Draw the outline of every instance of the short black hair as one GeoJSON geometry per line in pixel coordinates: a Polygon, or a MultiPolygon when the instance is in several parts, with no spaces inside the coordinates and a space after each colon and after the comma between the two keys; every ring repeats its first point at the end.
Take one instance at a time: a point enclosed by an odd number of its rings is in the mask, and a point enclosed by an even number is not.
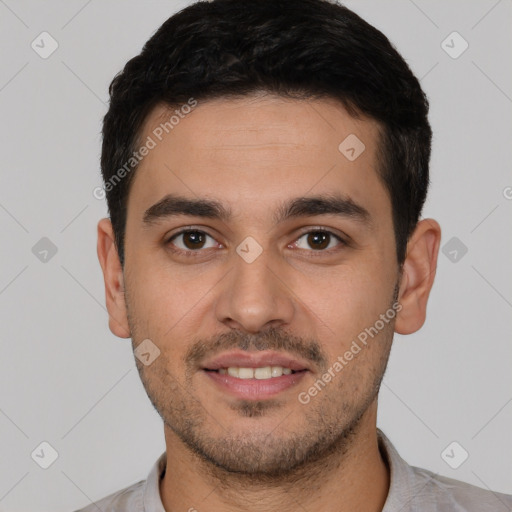
{"type": "Polygon", "coordinates": [[[432,133],[428,120],[428,101],[418,81],[404,60],[383,34],[346,7],[330,0],[214,0],[194,3],[169,18],[145,44],[140,54],[129,61],[110,84],[110,107],[104,118],[101,165],[110,217],[120,260],[124,265],[124,243],[128,196],[136,168],[133,154],[141,143],[140,136],[146,119],[155,106],[162,103],[173,106],[219,98],[237,98],[261,91],[289,98],[306,99],[331,98],[340,101],[353,117],[365,116],[378,121],[381,128],[378,172],[389,194],[392,207],[397,259],[400,266],[405,259],[408,240],[419,219],[429,184],[429,165],[432,133]],[[129,160],[133,169],[126,167],[129,160]]]}

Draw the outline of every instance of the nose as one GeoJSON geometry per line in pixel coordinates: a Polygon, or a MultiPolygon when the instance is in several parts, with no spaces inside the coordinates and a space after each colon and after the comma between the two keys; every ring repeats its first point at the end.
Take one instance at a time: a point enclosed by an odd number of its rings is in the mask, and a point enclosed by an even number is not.
{"type": "Polygon", "coordinates": [[[252,333],[256,333],[271,327],[277,328],[289,325],[292,321],[296,309],[294,303],[291,283],[287,283],[287,277],[284,262],[279,262],[278,257],[272,258],[270,251],[264,250],[256,260],[249,262],[245,260],[237,254],[233,254],[233,266],[222,286],[216,305],[216,316],[219,321],[230,327],[252,333]]]}

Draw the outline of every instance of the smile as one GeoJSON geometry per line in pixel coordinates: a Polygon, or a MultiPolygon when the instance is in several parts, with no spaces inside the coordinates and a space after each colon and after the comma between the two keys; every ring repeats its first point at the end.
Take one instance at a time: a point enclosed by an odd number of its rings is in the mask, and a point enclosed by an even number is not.
{"type": "Polygon", "coordinates": [[[283,375],[289,375],[296,372],[292,369],[280,366],[265,366],[257,368],[241,367],[231,366],[227,368],[219,368],[218,372],[223,375],[227,374],[233,377],[241,379],[255,379],[262,380],[280,377],[283,375]]]}

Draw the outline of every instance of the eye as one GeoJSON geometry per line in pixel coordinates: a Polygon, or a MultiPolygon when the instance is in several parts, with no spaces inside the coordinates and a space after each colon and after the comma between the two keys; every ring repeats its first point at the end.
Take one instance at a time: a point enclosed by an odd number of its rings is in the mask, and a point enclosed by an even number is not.
{"type": "Polygon", "coordinates": [[[167,242],[173,245],[180,250],[191,251],[215,247],[217,242],[211,236],[204,232],[199,230],[184,230],[172,236],[167,242]]]}
{"type": "Polygon", "coordinates": [[[300,249],[319,251],[324,251],[340,245],[345,245],[345,242],[340,237],[329,231],[316,229],[318,230],[309,231],[300,236],[292,245],[300,249]]]}

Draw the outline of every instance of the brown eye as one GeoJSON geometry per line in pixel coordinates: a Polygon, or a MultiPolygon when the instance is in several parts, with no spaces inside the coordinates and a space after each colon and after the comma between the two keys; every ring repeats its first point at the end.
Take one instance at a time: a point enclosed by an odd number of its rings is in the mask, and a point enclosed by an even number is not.
{"type": "Polygon", "coordinates": [[[298,238],[294,245],[298,248],[301,249],[317,251],[322,251],[326,249],[330,249],[339,245],[343,245],[344,241],[335,234],[328,231],[320,230],[315,230],[303,234],[303,235],[298,238]]]}
{"type": "Polygon", "coordinates": [[[183,240],[184,244],[187,248],[192,249],[202,248],[204,244],[205,240],[204,234],[197,231],[193,231],[183,234],[183,240]]]}
{"type": "Polygon", "coordinates": [[[213,247],[215,246],[215,242],[213,238],[205,232],[197,230],[185,230],[173,236],[169,241],[179,249],[184,250],[196,250],[213,247]],[[207,240],[211,238],[211,241],[207,240]]]}
{"type": "Polygon", "coordinates": [[[307,242],[311,248],[316,250],[325,249],[329,244],[331,238],[329,234],[324,232],[313,232],[308,234],[307,238],[307,242]]]}

